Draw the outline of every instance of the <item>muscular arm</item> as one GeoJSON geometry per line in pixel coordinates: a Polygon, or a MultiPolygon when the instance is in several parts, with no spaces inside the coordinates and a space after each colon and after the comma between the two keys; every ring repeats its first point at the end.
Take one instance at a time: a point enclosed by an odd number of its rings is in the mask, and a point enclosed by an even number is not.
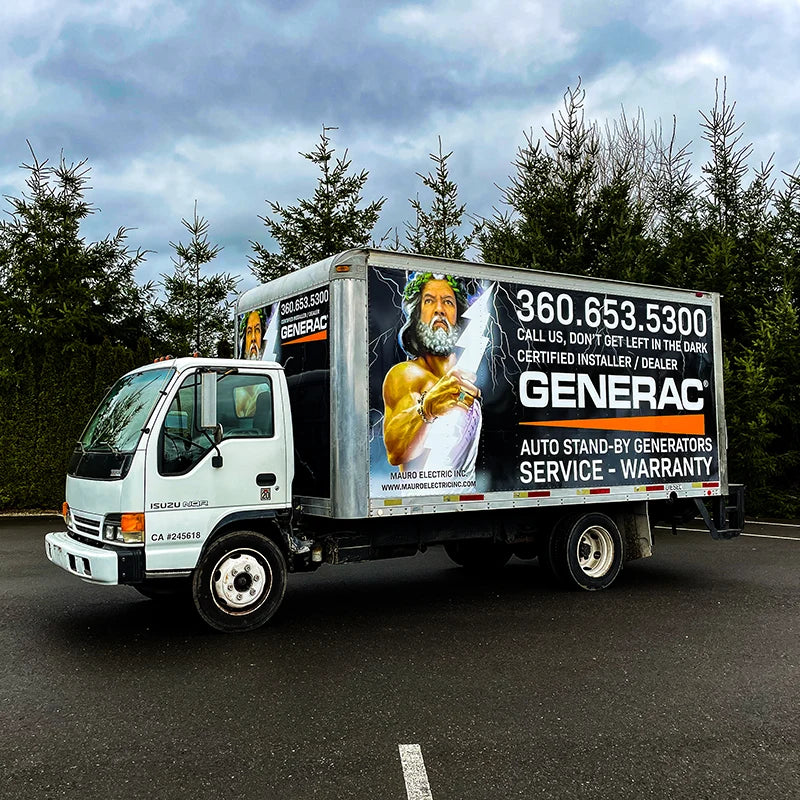
{"type": "Polygon", "coordinates": [[[389,463],[395,466],[407,463],[418,455],[422,451],[427,426],[417,411],[417,404],[421,393],[427,390],[434,382],[430,373],[411,362],[404,362],[394,366],[387,374],[383,386],[383,396],[385,409],[384,424],[384,439],[389,463]]]}
{"type": "Polygon", "coordinates": [[[404,362],[395,366],[387,373],[383,388],[383,396],[385,408],[384,427],[384,439],[389,463],[396,466],[407,463],[422,453],[429,425],[421,417],[418,410],[418,403],[421,393],[425,392],[424,407],[427,418],[436,418],[452,411],[459,405],[458,399],[463,390],[466,394],[464,406],[468,407],[480,393],[472,381],[475,376],[468,376],[456,370],[451,370],[437,380],[431,372],[412,362],[404,362]]]}

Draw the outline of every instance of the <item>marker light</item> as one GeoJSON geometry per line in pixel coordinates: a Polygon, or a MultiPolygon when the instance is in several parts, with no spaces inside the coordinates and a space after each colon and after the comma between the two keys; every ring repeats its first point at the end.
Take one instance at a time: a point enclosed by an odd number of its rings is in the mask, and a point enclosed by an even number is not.
{"type": "Polygon", "coordinates": [[[121,533],[123,542],[128,543],[143,543],[145,530],[144,513],[123,513],[121,519],[121,533]]]}

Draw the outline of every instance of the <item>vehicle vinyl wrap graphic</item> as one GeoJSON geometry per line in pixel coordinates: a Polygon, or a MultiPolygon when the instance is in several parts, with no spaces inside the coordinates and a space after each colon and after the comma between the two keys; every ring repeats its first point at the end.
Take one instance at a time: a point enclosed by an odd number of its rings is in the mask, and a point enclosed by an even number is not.
{"type": "Polygon", "coordinates": [[[279,362],[283,366],[286,374],[292,413],[295,450],[295,475],[292,491],[297,495],[326,498],[330,496],[330,351],[328,335],[329,325],[329,286],[324,286],[239,315],[239,357],[279,362]]]}
{"type": "Polygon", "coordinates": [[[284,299],[269,306],[251,310],[238,316],[238,357],[261,360],[274,360],[284,363],[281,357],[284,347],[327,340],[329,316],[329,287],[324,287],[284,299]]]}
{"type": "Polygon", "coordinates": [[[690,483],[719,481],[711,297],[685,293],[677,303],[618,294],[403,272],[383,267],[369,272],[370,481],[372,498],[514,491],[529,496],[565,489],[605,492],[611,487],[675,489],[690,483]]]}

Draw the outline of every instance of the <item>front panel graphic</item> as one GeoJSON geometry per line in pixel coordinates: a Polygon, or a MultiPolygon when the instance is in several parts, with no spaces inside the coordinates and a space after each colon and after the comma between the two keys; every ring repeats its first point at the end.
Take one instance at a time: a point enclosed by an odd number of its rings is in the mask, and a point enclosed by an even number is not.
{"type": "Polygon", "coordinates": [[[243,358],[276,361],[283,366],[286,374],[292,413],[295,459],[294,495],[330,497],[330,395],[329,286],[324,286],[239,315],[238,322],[239,336],[238,355],[243,358]]]}

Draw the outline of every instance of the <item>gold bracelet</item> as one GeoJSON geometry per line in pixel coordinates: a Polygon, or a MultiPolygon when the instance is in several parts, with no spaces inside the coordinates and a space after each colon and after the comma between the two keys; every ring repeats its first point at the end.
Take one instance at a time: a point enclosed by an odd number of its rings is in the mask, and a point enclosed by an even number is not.
{"type": "Polygon", "coordinates": [[[436,417],[429,418],[425,413],[424,408],[424,400],[427,392],[422,392],[419,397],[417,403],[417,411],[422,419],[426,424],[431,424],[438,418],[436,417]]]}

